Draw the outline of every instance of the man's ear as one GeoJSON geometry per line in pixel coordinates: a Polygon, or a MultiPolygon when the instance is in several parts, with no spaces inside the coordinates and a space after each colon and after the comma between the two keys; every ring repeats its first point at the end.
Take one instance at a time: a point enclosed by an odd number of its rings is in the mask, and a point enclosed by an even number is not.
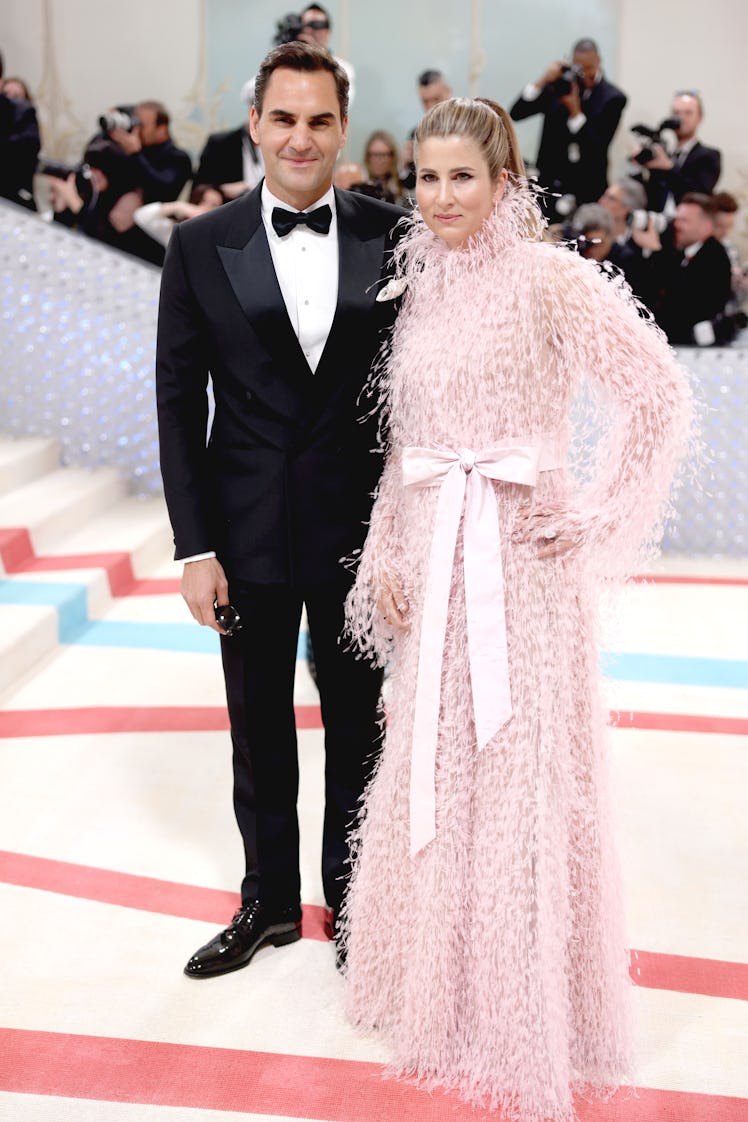
{"type": "Polygon", "coordinates": [[[257,129],[259,121],[259,117],[254,105],[250,107],[249,124],[249,130],[252,141],[257,144],[259,143],[259,137],[257,129]]]}
{"type": "Polygon", "coordinates": [[[347,142],[348,119],[347,115],[342,121],[342,137],[340,145],[341,151],[347,142]]]}

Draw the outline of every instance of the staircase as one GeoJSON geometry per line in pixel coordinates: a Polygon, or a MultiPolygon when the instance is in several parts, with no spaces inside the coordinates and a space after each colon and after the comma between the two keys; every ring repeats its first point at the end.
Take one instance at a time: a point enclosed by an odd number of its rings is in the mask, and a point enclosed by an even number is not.
{"type": "MultiPolygon", "coordinates": [[[[0,699],[66,644],[73,642],[105,616],[119,598],[136,593],[177,595],[181,567],[171,561],[172,537],[163,498],[141,500],[126,495],[126,486],[114,471],[106,469],[93,472],[59,465],[59,448],[55,440],[43,438],[0,439],[0,699]]],[[[174,616],[173,606],[165,615],[174,616]]]]}

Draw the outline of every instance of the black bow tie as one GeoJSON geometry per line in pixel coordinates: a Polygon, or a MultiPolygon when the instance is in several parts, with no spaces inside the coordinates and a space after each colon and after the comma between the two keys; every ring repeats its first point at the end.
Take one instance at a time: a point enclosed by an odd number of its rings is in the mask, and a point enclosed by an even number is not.
{"type": "Polygon", "coordinates": [[[298,225],[306,225],[316,232],[326,235],[329,231],[332,215],[330,206],[326,204],[310,212],[294,212],[278,207],[273,208],[271,219],[274,228],[279,237],[283,237],[288,234],[298,225]]]}

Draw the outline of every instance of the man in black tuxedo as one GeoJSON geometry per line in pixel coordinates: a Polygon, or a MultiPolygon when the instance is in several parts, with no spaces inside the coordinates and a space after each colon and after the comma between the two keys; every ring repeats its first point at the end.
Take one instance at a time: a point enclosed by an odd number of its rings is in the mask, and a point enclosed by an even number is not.
{"type": "MultiPolygon", "coordinates": [[[[528,84],[511,108],[510,115],[517,122],[539,113],[545,116],[536,164],[539,184],[557,195],[573,195],[577,205],[599,199],[608,185],[608,151],[627,100],[626,95],[603,76],[598,47],[592,39],[581,39],[573,47],[572,64],[576,76],[569,81],[563,78],[570,65],[564,61],[555,61],[536,82],[528,84]]],[[[551,222],[559,217],[549,203],[548,209],[551,222]]]]}
{"type": "Polygon", "coordinates": [[[213,607],[230,604],[240,613],[242,630],[220,638],[233,745],[235,811],[247,858],[240,908],[229,925],[190,959],[184,971],[191,977],[209,977],[245,966],[262,945],[290,943],[300,937],[299,837],[297,815],[298,765],[293,700],[294,675],[301,611],[306,604],[325,729],[326,773],[322,876],[334,928],[348,870],[347,835],[381,740],[380,674],[340,646],[344,599],[353,579],[339,561],[361,547],[381,464],[375,448],[377,421],[361,394],[393,307],[374,298],[390,261],[394,228],[403,210],[331,187],[335,160],[346,139],[348,78],[327,50],[295,41],[273,49],[260,66],[250,124],[263,154],[267,179],[253,192],[174,229],[164,268],[159,319],[157,382],[162,471],[178,558],[185,560],[182,593],[196,621],[221,632],[213,607]],[[213,382],[215,416],[206,449],[207,375],[213,382]]]}
{"type": "Polygon", "coordinates": [[[700,95],[694,91],[683,91],[675,95],[671,107],[671,116],[680,120],[676,132],[677,146],[672,155],[668,154],[661,144],[652,144],[653,158],[643,165],[642,179],[647,193],[647,210],[665,213],[670,217],[686,193],[711,194],[721,174],[721,152],[717,149],[708,147],[699,141],[697,132],[703,118],[703,105],[700,95]]]}

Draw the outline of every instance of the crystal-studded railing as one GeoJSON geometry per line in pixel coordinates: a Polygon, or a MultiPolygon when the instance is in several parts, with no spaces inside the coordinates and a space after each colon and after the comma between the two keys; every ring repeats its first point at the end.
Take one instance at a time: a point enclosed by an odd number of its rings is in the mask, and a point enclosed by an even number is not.
{"type": "MultiPolygon", "coordinates": [[[[126,477],[135,493],[146,495],[160,491],[153,374],[159,271],[90,240],[48,223],[11,204],[0,204],[1,289],[3,326],[0,341],[0,368],[4,390],[0,404],[0,432],[54,436],[61,442],[63,462],[86,466],[113,465],[126,477]]],[[[745,344],[723,349],[680,349],[680,359],[695,375],[704,408],[702,433],[709,461],[695,485],[683,486],[678,497],[677,516],[668,529],[663,548],[685,555],[748,557],[748,348],[745,344]]]]}
{"type": "Polygon", "coordinates": [[[0,431],[7,434],[53,436],[60,441],[62,463],[88,467],[110,466],[119,470],[136,494],[149,495],[160,491],[154,385],[154,366],[159,270],[8,203],[0,203],[0,298],[2,302],[2,331],[0,337],[0,374],[3,390],[0,406],[0,431]]]}

